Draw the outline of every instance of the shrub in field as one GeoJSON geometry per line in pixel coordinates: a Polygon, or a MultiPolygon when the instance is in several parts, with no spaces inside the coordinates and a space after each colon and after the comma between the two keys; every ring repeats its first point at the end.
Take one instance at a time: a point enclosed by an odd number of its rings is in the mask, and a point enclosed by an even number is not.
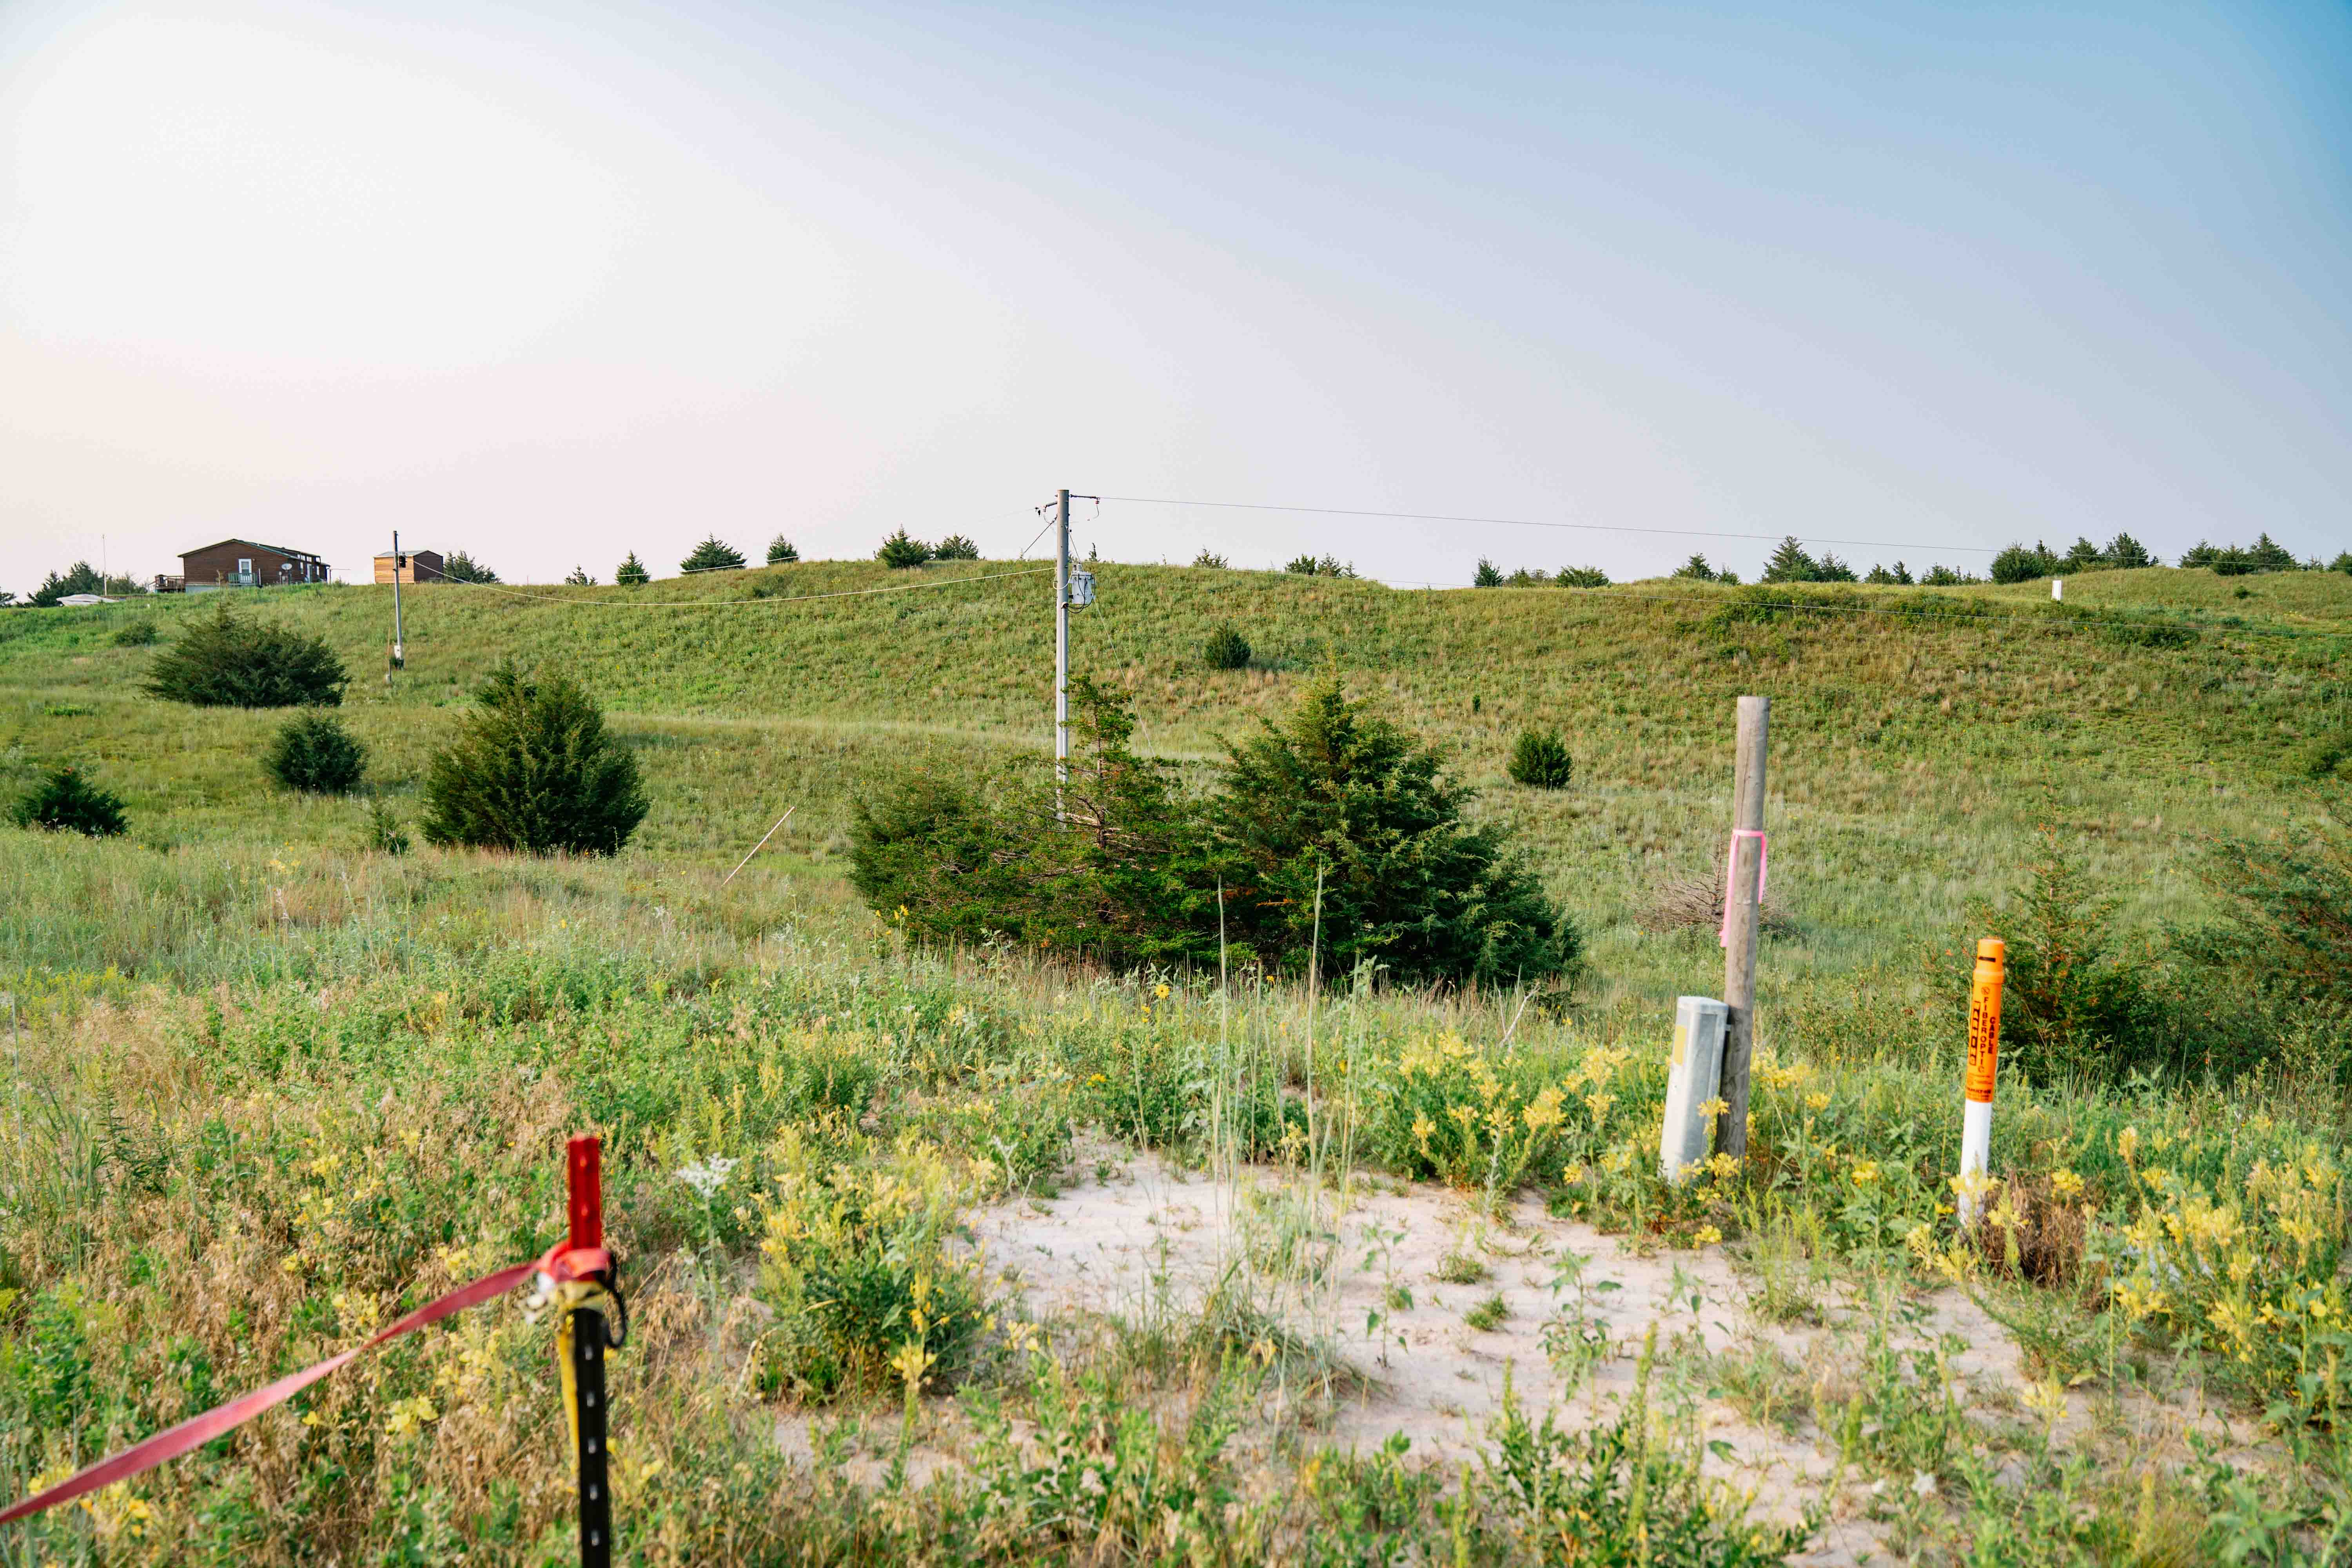
{"type": "Polygon", "coordinates": [[[586,573],[583,566],[576,564],[563,579],[565,585],[581,586],[592,586],[596,584],[593,576],[586,573]]]}
{"type": "Polygon", "coordinates": [[[1210,668],[1221,670],[1246,668],[1253,655],[1251,646],[1239,631],[1230,624],[1223,624],[1212,630],[1204,646],[1204,660],[1210,668]]]}
{"type": "Polygon", "coordinates": [[[120,798],[89,782],[77,767],[69,764],[51,768],[14,806],[11,817],[20,826],[77,832],[91,837],[118,837],[126,831],[127,822],[120,798]]]}
{"type": "Polygon", "coordinates": [[[1197,805],[1180,795],[1170,765],[1137,757],[1129,745],[1135,723],[1124,698],[1082,676],[1073,682],[1074,750],[1069,781],[1057,796],[1049,773],[1008,770],[971,781],[918,774],[854,808],[850,879],[871,908],[919,936],[971,945],[1004,936],[1025,947],[1128,967],[1153,963],[1215,958],[1216,907],[1197,805]]]}
{"type": "Polygon", "coordinates": [[[649,573],[632,551],[616,569],[614,579],[616,584],[627,586],[641,585],[650,581],[649,573]]]}
{"type": "Polygon", "coordinates": [[[383,801],[371,802],[368,825],[363,837],[364,847],[372,851],[396,857],[406,854],[412,847],[410,837],[396,816],[383,801]]]}
{"type": "Polygon", "coordinates": [[[919,775],[855,809],[851,879],[872,909],[919,936],[971,944],[996,937],[1127,967],[1148,963],[1216,962],[1223,941],[1232,960],[1306,971],[1319,920],[1322,974],[1338,977],[1370,962],[1400,979],[1502,984],[1556,976],[1580,956],[1581,936],[1506,847],[1504,829],[1462,819],[1471,792],[1445,778],[1439,755],[1398,728],[1367,715],[1332,680],[1312,689],[1290,721],[1231,751],[1222,789],[1205,801],[1181,795],[1170,765],[1137,757],[1129,745],[1135,722],[1124,699],[1083,679],[1073,687],[1080,751],[1059,802],[1045,777],[1010,773],[976,782],[919,775]]]}
{"type": "Polygon", "coordinates": [[[813,1138],[797,1126],[786,1126],[770,1154],[777,1192],[763,1202],[760,1293],[778,1315],[758,1347],[760,1377],[769,1390],[822,1402],[853,1387],[899,1384],[911,1392],[961,1370],[982,1327],[984,1308],[978,1261],[953,1247],[969,1174],[936,1145],[910,1137],[884,1152],[856,1132],[813,1138]]]}
{"type": "Polygon", "coordinates": [[[298,715],[279,729],[264,756],[265,769],[283,786],[301,793],[348,794],[358,787],[366,767],[366,750],[335,715],[314,710],[298,715]]]}
{"type": "Polygon", "coordinates": [[[1549,790],[1565,789],[1572,780],[1573,764],[1571,756],[1557,731],[1523,730],[1517,741],[1507,767],[1510,778],[1522,785],[1549,790]]]}
{"type": "Polygon", "coordinates": [[[2053,833],[2047,833],[2042,854],[2000,909],[1977,899],[1968,905],[1971,929],[2002,935],[2008,949],[2002,1026],[2004,1057],[2040,1080],[2105,1084],[2120,1079],[2131,1065],[2160,1050],[2161,1013],[2142,980],[2143,965],[2119,952],[2109,925],[2119,900],[2097,891],[2078,858],[2053,833]]]}
{"type": "MultiPolygon", "coordinates": [[[[1229,569],[1229,562],[1224,555],[1204,548],[1196,554],[1192,565],[1197,568],[1229,569]]],[[[2352,570],[2352,565],[2347,565],[2347,570],[2352,570]]],[[[2352,557],[2347,557],[2347,561],[2352,561],[2352,557]]]]}
{"type": "Polygon", "coordinates": [[[929,544],[910,538],[903,526],[887,537],[877,550],[876,559],[891,569],[906,569],[919,566],[932,558],[933,552],[929,544]]]}
{"type": "Polygon", "coordinates": [[[574,683],[561,675],[525,676],[509,660],[493,669],[476,694],[478,707],[466,720],[457,742],[433,759],[425,784],[427,811],[422,826],[428,843],[528,851],[616,854],[648,811],[634,756],[606,733],[600,708],[574,683]]]}
{"type": "Polygon", "coordinates": [[[230,593],[216,593],[212,613],[195,617],[174,644],[152,658],[144,689],[161,699],[194,705],[257,708],[340,705],[349,677],[341,660],[322,639],[239,614],[231,607],[230,593]]]}
{"type": "Polygon", "coordinates": [[[1764,584],[1818,581],[1820,566],[1794,536],[1786,536],[1769,558],[1760,579],[1764,584]]]}
{"type": "Polygon", "coordinates": [[[1593,588],[1608,586],[1610,581],[1604,570],[1593,566],[1573,567],[1563,566],[1552,579],[1555,584],[1561,587],[1593,588]]]}
{"type": "Polygon", "coordinates": [[[737,550],[719,540],[712,534],[697,545],[680,563],[681,573],[692,573],[714,570],[740,568],[746,564],[745,557],[737,550]]]}
{"type": "Polygon", "coordinates": [[[114,647],[131,647],[153,646],[161,640],[157,627],[152,616],[142,616],[118,629],[111,639],[114,647]]]}
{"type": "Polygon", "coordinates": [[[1508,849],[1505,829],[1463,817],[1474,792],[1446,776],[1441,753],[1394,724],[1371,715],[1333,677],[1312,686],[1286,721],[1231,749],[1221,788],[1208,805],[1213,860],[1223,880],[1227,932],[1263,961],[1303,971],[1319,924],[1322,973],[1345,974],[1369,961],[1408,984],[1437,979],[1501,985],[1557,975],[1581,955],[1581,933],[1545,896],[1531,869],[1508,849]]]}
{"type": "Polygon", "coordinates": [[[1719,581],[1719,574],[1708,563],[1703,553],[1696,553],[1669,575],[1674,578],[1698,581],[1719,581]]]}
{"type": "MultiPolygon", "coordinates": [[[[1504,585],[1505,580],[1503,574],[1490,560],[1482,557],[1478,562],[1474,575],[1474,586],[1480,588],[1498,587],[1504,585]]],[[[1297,565],[1295,562],[1291,569],[1296,570],[1297,565]]]]}
{"type": "Polygon", "coordinates": [[[944,561],[954,560],[976,561],[981,559],[981,553],[976,542],[959,533],[951,533],[941,540],[931,551],[932,558],[944,561]]]}
{"type": "MultiPolygon", "coordinates": [[[[2352,1016],[2352,824],[2339,818],[2333,826],[2295,840],[2232,840],[2221,845],[2205,867],[2204,880],[2229,914],[2224,924],[2186,939],[2191,956],[2228,974],[2237,990],[2257,998],[2315,1005],[2343,1031],[2352,1016]]],[[[2348,765],[2336,758],[2330,768],[2348,765]]]]}
{"type": "Polygon", "coordinates": [[[467,552],[460,550],[450,553],[445,559],[441,574],[443,580],[453,583],[496,584],[499,582],[498,574],[485,564],[477,561],[467,552]]]}
{"type": "Polygon", "coordinates": [[[785,536],[779,534],[771,541],[767,548],[765,559],[768,564],[787,563],[796,562],[801,558],[795,545],[785,536]]]}

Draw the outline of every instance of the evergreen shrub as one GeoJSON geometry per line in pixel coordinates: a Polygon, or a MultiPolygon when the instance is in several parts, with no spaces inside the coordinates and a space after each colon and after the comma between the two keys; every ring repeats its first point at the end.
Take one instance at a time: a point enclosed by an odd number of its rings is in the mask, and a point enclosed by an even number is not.
{"type": "Polygon", "coordinates": [[[425,784],[426,814],[421,826],[428,843],[543,853],[616,854],[648,811],[635,757],[607,733],[600,709],[581,688],[565,677],[541,672],[529,679],[509,660],[488,675],[456,743],[432,759],[425,784]]]}
{"type": "Polygon", "coordinates": [[[340,658],[321,638],[240,614],[232,608],[229,591],[219,591],[212,613],[196,616],[175,642],[152,659],[144,689],[158,698],[193,705],[261,708],[340,705],[349,678],[340,658]]]}
{"type": "Polygon", "coordinates": [[[1566,789],[1572,778],[1573,764],[1570,753],[1557,731],[1524,730],[1517,738],[1508,766],[1509,776],[1517,783],[1530,787],[1552,790],[1566,789]]]}
{"type": "Polygon", "coordinates": [[[1210,668],[1221,670],[1246,668],[1252,657],[1252,647],[1237,629],[1228,623],[1218,626],[1209,635],[1204,648],[1204,659],[1210,668]]]}
{"type": "Polygon", "coordinates": [[[348,795],[358,787],[366,768],[366,747],[348,731],[338,716],[316,710],[295,716],[278,730],[264,757],[265,769],[284,786],[301,793],[348,795]]]}
{"type": "Polygon", "coordinates": [[[50,768],[17,803],[11,815],[18,826],[75,832],[96,837],[120,836],[128,828],[121,799],[91,783],[75,765],[68,764],[50,768]]]}

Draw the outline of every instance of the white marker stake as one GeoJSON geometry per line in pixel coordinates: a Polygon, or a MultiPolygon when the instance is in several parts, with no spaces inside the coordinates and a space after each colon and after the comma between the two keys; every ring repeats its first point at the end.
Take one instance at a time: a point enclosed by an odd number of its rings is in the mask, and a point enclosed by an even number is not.
{"type": "Polygon", "coordinates": [[[1678,997],[1661,1142],[1661,1172],[1670,1183],[1679,1184],[1707,1160],[1712,1102],[1717,1100],[1728,1014],[1727,1003],[1706,997],[1678,997]]]}
{"type": "Polygon", "coordinates": [[[1985,938],[1978,943],[1968,1026],[1968,1057],[1964,1085],[1964,1117],[1958,1211],[1962,1228],[1972,1226],[1978,1218],[1983,1189],[1987,1185],[1992,1101],[1996,1079],[2000,1008],[2005,964],[2005,945],[2000,939],[1985,938]]]}
{"type": "Polygon", "coordinates": [[[2053,578],[2052,582],[2053,595],[2053,601],[2063,601],[2063,578],[2053,578]]]}

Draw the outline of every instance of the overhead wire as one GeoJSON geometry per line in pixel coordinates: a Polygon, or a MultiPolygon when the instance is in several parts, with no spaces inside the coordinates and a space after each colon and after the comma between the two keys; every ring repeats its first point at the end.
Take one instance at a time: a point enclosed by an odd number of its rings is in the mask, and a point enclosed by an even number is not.
{"type": "Polygon", "coordinates": [[[1288,505],[1106,495],[1099,500],[1108,502],[1271,511],[1396,520],[1547,528],[1558,530],[1619,532],[1648,535],[1775,542],[1790,536],[1804,543],[1876,549],[1942,551],[1997,554],[2000,548],[1950,543],[1926,546],[1800,534],[1767,534],[1715,531],[1654,528],[1634,525],[1590,523],[1486,516],[1442,514],[1288,505]]]}
{"type": "Polygon", "coordinates": [[[771,595],[735,599],[699,599],[678,601],[585,599],[568,595],[530,593],[502,584],[469,581],[450,583],[512,597],[568,605],[607,607],[698,609],[757,605],[774,605],[899,593],[1045,574],[1055,568],[1043,565],[1013,571],[976,574],[934,581],[890,584],[880,587],[793,595],[771,595]]]}

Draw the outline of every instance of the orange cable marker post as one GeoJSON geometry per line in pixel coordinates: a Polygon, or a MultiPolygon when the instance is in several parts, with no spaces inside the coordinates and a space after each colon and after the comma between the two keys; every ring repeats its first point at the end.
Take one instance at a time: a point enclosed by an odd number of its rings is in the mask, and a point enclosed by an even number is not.
{"type": "Polygon", "coordinates": [[[1964,1081],[1963,1133],[1958,1209],[1962,1226],[1972,1226],[1977,1219],[1988,1166],[1992,1103],[1997,1074],[2000,1013],[2005,968],[2005,944],[2000,939],[1984,938],[1977,945],[1968,1025],[1968,1053],[1964,1081]]]}

